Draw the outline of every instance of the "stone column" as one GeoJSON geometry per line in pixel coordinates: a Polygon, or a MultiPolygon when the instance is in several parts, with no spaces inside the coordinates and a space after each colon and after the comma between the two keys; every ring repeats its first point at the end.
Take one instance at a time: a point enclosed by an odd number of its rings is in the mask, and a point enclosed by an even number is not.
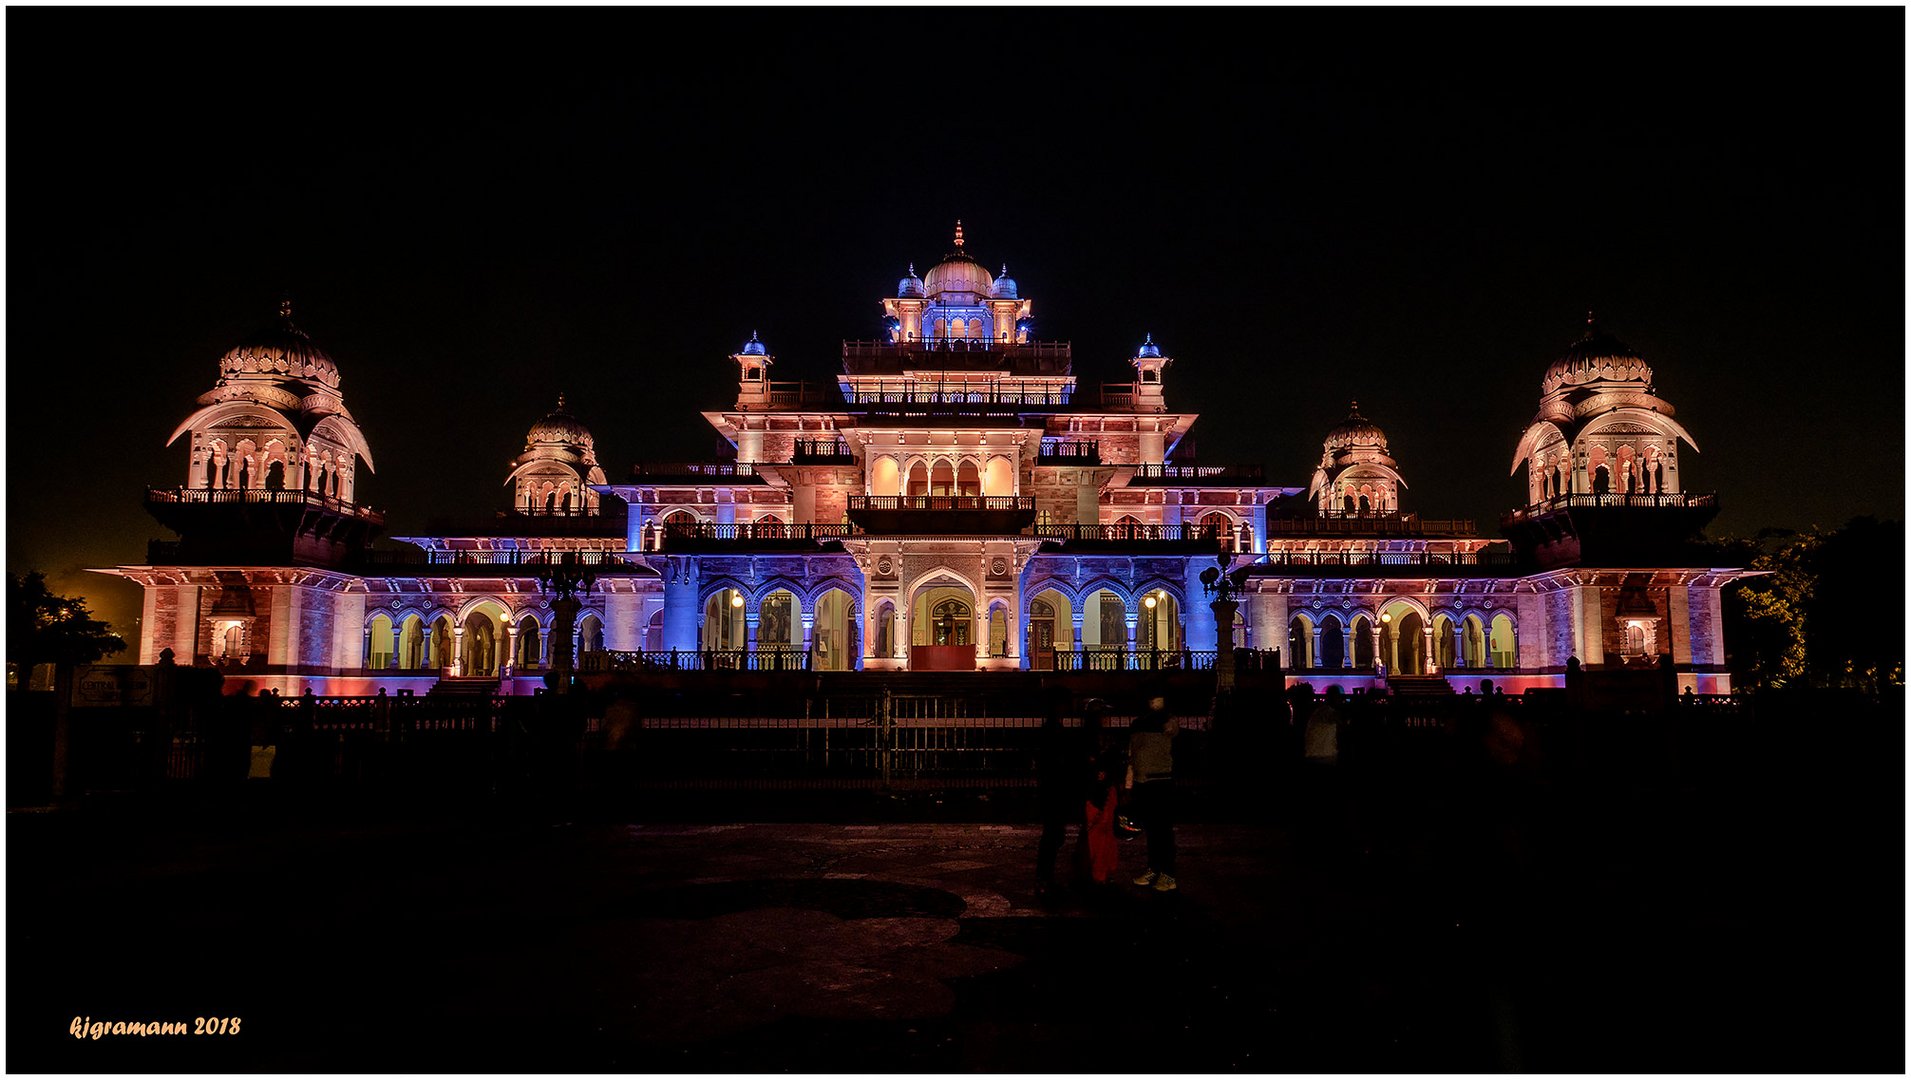
{"type": "Polygon", "coordinates": [[[1124,611],[1124,619],[1126,635],[1125,649],[1129,658],[1125,663],[1132,666],[1139,664],[1137,655],[1139,610],[1135,607],[1130,605],[1124,611]]]}
{"type": "Polygon", "coordinates": [[[1319,625],[1315,625],[1311,630],[1313,647],[1310,659],[1312,667],[1320,667],[1324,666],[1322,659],[1322,631],[1319,625]]]}
{"type": "Polygon", "coordinates": [[[433,624],[427,623],[422,625],[421,640],[421,651],[420,670],[431,670],[434,666],[434,655],[432,651],[433,624]]]}
{"type": "Polygon", "coordinates": [[[507,620],[505,627],[507,635],[507,645],[506,654],[500,667],[501,674],[505,677],[511,677],[515,672],[518,656],[519,626],[514,620],[507,620]]]}
{"type": "Polygon", "coordinates": [[[582,605],[575,597],[561,596],[550,604],[553,615],[551,634],[557,640],[557,652],[546,661],[556,676],[552,689],[558,693],[567,693],[570,687],[571,673],[573,666],[573,648],[577,631],[575,627],[576,617],[582,605]]]}
{"type": "Polygon", "coordinates": [[[1345,669],[1352,669],[1354,653],[1352,645],[1352,626],[1351,621],[1343,622],[1341,631],[1343,640],[1342,660],[1340,666],[1345,669]]]}
{"type": "Polygon", "coordinates": [[[756,652],[758,648],[758,634],[761,614],[759,605],[751,604],[744,609],[745,628],[746,632],[744,646],[745,651],[752,653],[756,652]]]}
{"type": "Polygon", "coordinates": [[[452,627],[453,633],[453,645],[451,661],[450,676],[455,677],[462,676],[464,669],[464,656],[463,643],[466,630],[462,624],[456,624],[452,627]]]}
{"type": "Polygon", "coordinates": [[[369,623],[364,629],[363,634],[362,667],[366,669],[372,669],[372,645],[373,631],[369,623]]]}
{"type": "Polygon", "coordinates": [[[1381,624],[1377,621],[1369,624],[1373,643],[1373,655],[1376,668],[1384,662],[1381,639],[1381,624]]]}
{"type": "Polygon", "coordinates": [[[801,613],[802,647],[804,654],[813,657],[814,651],[814,631],[815,611],[807,610],[801,613]]]}
{"type": "Polygon", "coordinates": [[[1425,662],[1422,670],[1427,674],[1434,674],[1438,671],[1436,661],[1433,625],[1429,622],[1423,625],[1424,649],[1425,662]]]}
{"type": "Polygon", "coordinates": [[[551,666],[549,641],[551,628],[547,625],[541,625],[539,631],[539,663],[541,667],[549,668],[551,666]]]}
{"type": "Polygon", "coordinates": [[[1232,635],[1235,613],[1239,603],[1230,599],[1214,601],[1209,605],[1214,615],[1216,630],[1216,647],[1217,653],[1215,667],[1217,691],[1231,689],[1234,684],[1234,657],[1232,635]]]}

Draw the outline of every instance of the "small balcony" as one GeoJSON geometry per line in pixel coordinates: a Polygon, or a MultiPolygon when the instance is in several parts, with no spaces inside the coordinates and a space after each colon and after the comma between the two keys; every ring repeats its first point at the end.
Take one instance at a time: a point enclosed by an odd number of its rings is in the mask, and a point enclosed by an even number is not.
{"type": "Polygon", "coordinates": [[[1715,493],[1667,493],[1647,494],[1625,493],[1573,493],[1554,497],[1508,513],[1502,519],[1502,526],[1508,526],[1563,510],[1699,510],[1716,512],[1717,502],[1715,493]]]}
{"type": "Polygon", "coordinates": [[[1044,439],[1038,451],[1037,464],[1041,466],[1061,466],[1088,467],[1101,465],[1098,443],[1090,441],[1069,441],[1044,439]]]}
{"type": "Polygon", "coordinates": [[[854,465],[856,461],[851,445],[844,439],[796,439],[793,443],[790,465],[854,465]]]}
{"type": "Polygon", "coordinates": [[[1072,369],[1072,345],[1066,342],[1022,342],[967,337],[963,338],[927,338],[901,342],[881,341],[844,341],[842,351],[844,372],[853,375],[878,375],[915,370],[964,371],[995,371],[1024,376],[1066,376],[1072,369]]]}
{"type": "Polygon", "coordinates": [[[1476,523],[1469,519],[1424,519],[1413,513],[1366,513],[1325,512],[1288,517],[1270,517],[1266,524],[1269,537],[1364,536],[1469,537],[1477,535],[1476,523]]]}
{"type": "Polygon", "coordinates": [[[871,534],[923,534],[1008,535],[1019,534],[1032,523],[1035,513],[1034,496],[936,495],[887,496],[853,495],[849,497],[847,511],[852,522],[871,534]]]}

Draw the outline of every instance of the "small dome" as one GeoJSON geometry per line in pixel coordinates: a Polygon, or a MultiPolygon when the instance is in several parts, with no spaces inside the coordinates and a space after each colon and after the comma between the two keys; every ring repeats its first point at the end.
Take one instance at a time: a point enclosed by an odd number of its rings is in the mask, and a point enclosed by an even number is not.
{"type": "Polygon", "coordinates": [[[1652,370],[1629,345],[1600,329],[1589,313],[1585,327],[1580,337],[1552,362],[1542,380],[1542,394],[1551,393],[1563,386],[1605,381],[1639,382],[1651,384],[1652,370]]]}
{"type": "Polygon", "coordinates": [[[740,355],[749,355],[760,356],[767,355],[766,347],[759,340],[757,333],[753,331],[751,339],[743,345],[740,351],[740,355]]]}
{"type": "Polygon", "coordinates": [[[281,304],[278,318],[274,323],[250,335],[225,353],[220,362],[221,379],[261,376],[269,378],[292,378],[315,379],[334,390],[339,386],[340,378],[336,363],[306,333],[292,322],[290,300],[281,304]]]}
{"type": "Polygon", "coordinates": [[[1015,280],[1009,276],[1005,264],[999,276],[994,279],[989,295],[995,299],[1019,299],[1018,286],[1015,280]]]}
{"type": "Polygon", "coordinates": [[[1387,447],[1386,437],[1382,429],[1359,413],[1357,401],[1351,404],[1349,416],[1329,431],[1324,442],[1325,448],[1330,451],[1346,448],[1375,448],[1385,451],[1387,447]]]}
{"type": "Polygon", "coordinates": [[[923,280],[917,276],[912,263],[908,267],[907,275],[899,281],[897,288],[897,297],[902,298],[922,298],[927,295],[923,280]]]}
{"type": "Polygon", "coordinates": [[[1137,358],[1160,358],[1161,354],[1159,346],[1152,342],[1152,334],[1147,334],[1143,343],[1138,350],[1137,358]]]}
{"type": "Polygon", "coordinates": [[[561,444],[589,448],[593,443],[592,436],[586,427],[567,411],[565,397],[561,393],[556,408],[533,425],[527,436],[527,449],[538,444],[561,444]]]}

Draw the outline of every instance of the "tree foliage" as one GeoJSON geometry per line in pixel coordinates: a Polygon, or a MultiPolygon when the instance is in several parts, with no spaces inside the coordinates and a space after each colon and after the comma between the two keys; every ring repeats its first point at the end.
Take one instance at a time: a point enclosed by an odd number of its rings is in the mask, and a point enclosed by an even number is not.
{"type": "Polygon", "coordinates": [[[43,573],[31,570],[22,577],[8,576],[7,663],[23,668],[42,663],[70,664],[94,662],[126,649],[126,643],[106,622],[93,618],[83,598],[61,596],[48,590],[43,573]]]}
{"type": "Polygon", "coordinates": [[[1888,685],[1903,685],[1905,628],[1897,613],[1904,588],[1904,524],[1861,516],[1835,531],[1762,530],[1755,541],[1724,542],[1720,554],[1739,553],[1738,564],[1767,573],[1738,582],[1723,595],[1728,658],[1740,685],[1763,688],[1806,685],[1877,692],[1888,685]]]}

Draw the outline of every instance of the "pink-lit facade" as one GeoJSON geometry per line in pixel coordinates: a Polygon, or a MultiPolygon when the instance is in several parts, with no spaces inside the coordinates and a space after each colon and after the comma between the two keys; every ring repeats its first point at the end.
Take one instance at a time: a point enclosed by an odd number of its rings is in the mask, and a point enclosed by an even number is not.
{"type": "Polygon", "coordinates": [[[1680,685],[1711,693],[1727,689],[1718,593],[1740,570],[1683,565],[1684,543],[1714,510],[1681,486],[1679,443],[1692,443],[1633,352],[1592,326],[1545,372],[1540,410],[1514,453],[1528,471],[1525,505],[1502,522],[1507,539],[1412,512],[1406,473],[1379,425],[1354,409],[1325,436],[1319,465],[1284,484],[1251,466],[1192,464],[1175,455],[1197,416],[1171,406],[1174,360],[1150,338],[1136,346],[1128,382],[1079,385],[1070,346],[1034,335],[1034,307],[1013,278],[972,258],[959,228],[950,253],[919,278],[912,267],[881,305],[878,335],[844,343],[833,383],[779,381],[776,356],[754,335],[726,361],[738,376],[735,402],[703,415],[735,450],[734,460],[638,465],[608,480],[591,432],[565,404],[533,423],[507,474],[510,509],[427,535],[403,534],[404,551],[370,551],[384,519],[354,502],[356,470],[372,453],[343,403],[337,365],[290,322],[290,313],[222,358],[218,383],[173,435],[191,440],[185,485],[149,492],[148,505],[181,539],[152,545],[147,564],[108,569],[145,587],[139,660],[154,663],[162,650],[221,668],[238,684],[323,693],[424,692],[443,679],[482,681],[525,694],[541,685],[559,647],[539,568],[554,556],[578,557],[596,573],[570,640],[582,671],[700,668],[846,670],[1176,670],[1209,663],[1218,637],[1200,573],[1221,561],[1248,568],[1234,646],[1279,655],[1288,679],[1353,688],[1441,677],[1457,689],[1488,679],[1511,690],[1562,685],[1569,657],[1591,670],[1655,666],[1668,654],[1680,685]]]}

